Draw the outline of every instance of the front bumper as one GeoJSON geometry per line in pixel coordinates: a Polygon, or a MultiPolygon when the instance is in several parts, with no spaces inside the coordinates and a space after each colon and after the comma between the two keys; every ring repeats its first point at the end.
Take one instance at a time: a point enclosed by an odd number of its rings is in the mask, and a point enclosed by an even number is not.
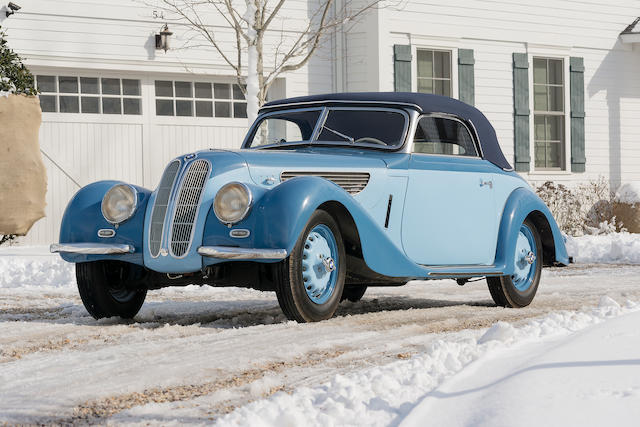
{"type": "Polygon", "coordinates": [[[61,253],[94,254],[100,255],[103,254],[130,254],[135,252],[133,245],[123,244],[112,244],[90,243],[68,243],[64,244],[50,244],[50,253],[61,253]]]}
{"type": "Polygon", "coordinates": [[[198,254],[205,257],[222,259],[237,260],[256,260],[260,259],[265,260],[278,260],[285,259],[288,255],[287,250],[283,249],[266,249],[244,248],[221,246],[202,246],[198,248],[198,254]]]}

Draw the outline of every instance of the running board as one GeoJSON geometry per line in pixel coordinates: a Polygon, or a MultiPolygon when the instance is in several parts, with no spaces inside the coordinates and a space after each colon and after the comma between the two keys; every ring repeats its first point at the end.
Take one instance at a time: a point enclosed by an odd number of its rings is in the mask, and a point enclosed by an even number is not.
{"type": "Polygon", "coordinates": [[[503,276],[504,272],[498,269],[494,266],[480,265],[476,265],[472,266],[423,266],[428,272],[426,277],[451,278],[485,277],[488,276],[503,276]]]}

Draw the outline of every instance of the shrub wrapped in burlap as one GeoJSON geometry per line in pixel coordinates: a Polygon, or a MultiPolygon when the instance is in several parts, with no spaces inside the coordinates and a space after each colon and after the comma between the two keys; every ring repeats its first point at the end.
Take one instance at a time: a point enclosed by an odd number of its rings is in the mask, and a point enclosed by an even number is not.
{"type": "Polygon", "coordinates": [[[640,233],[640,182],[629,182],[622,185],[617,191],[615,196],[614,213],[618,223],[622,223],[622,225],[629,233],[640,233]]]}
{"type": "Polygon", "coordinates": [[[0,235],[25,235],[36,221],[45,216],[45,198],[47,187],[47,180],[45,167],[41,156],[38,137],[41,120],[41,111],[38,98],[34,96],[18,95],[11,94],[7,96],[0,96],[0,235]]]}

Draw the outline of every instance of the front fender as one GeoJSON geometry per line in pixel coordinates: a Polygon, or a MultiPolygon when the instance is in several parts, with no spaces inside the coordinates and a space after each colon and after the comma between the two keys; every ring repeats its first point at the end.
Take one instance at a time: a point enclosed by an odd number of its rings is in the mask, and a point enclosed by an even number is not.
{"type": "MultiPolygon", "coordinates": [[[[285,181],[273,189],[265,192],[252,208],[251,214],[243,221],[235,225],[234,228],[245,228],[251,231],[250,238],[236,239],[229,237],[229,229],[223,225],[211,213],[206,225],[203,245],[227,245],[251,248],[284,249],[290,254],[313,212],[324,203],[335,202],[342,204],[352,216],[360,238],[364,260],[369,268],[377,273],[391,277],[417,278],[426,276],[426,271],[407,258],[403,251],[392,242],[385,232],[356,200],[343,189],[334,183],[319,177],[310,176],[295,178],[285,181]]],[[[214,260],[207,260],[209,264],[214,260]]]]}
{"type": "Polygon", "coordinates": [[[133,216],[116,228],[103,217],[101,210],[101,203],[104,195],[112,186],[124,182],[108,180],[96,182],[83,187],[75,194],[66,207],[61,224],[59,243],[94,243],[127,244],[131,245],[135,248],[135,252],[131,254],[115,255],[92,255],[61,252],[62,259],[69,262],[82,262],[106,259],[115,260],[120,260],[142,265],[144,219],[148,201],[151,192],[143,187],[133,186],[138,191],[138,206],[133,216]],[[97,233],[101,229],[116,229],[115,237],[107,238],[99,237],[97,233]]]}
{"type": "Polygon", "coordinates": [[[549,229],[545,228],[541,231],[544,246],[548,246],[553,241],[553,253],[555,258],[550,264],[556,263],[565,265],[569,264],[569,259],[562,234],[553,216],[543,201],[532,191],[521,187],[514,190],[508,198],[503,211],[498,237],[498,246],[496,254],[496,264],[507,276],[514,273],[514,257],[519,230],[521,225],[527,217],[533,214],[533,218],[542,216],[546,221],[549,229]],[[550,236],[543,234],[550,232],[550,236]],[[548,245],[544,244],[546,240],[548,245]]]}

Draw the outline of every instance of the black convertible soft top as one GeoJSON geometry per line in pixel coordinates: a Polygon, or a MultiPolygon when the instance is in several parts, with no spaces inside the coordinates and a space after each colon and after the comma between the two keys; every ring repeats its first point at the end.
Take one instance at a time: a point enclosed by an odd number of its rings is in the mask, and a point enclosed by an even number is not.
{"type": "Polygon", "coordinates": [[[299,104],[331,104],[332,100],[341,103],[352,101],[358,103],[387,104],[394,105],[402,104],[406,106],[415,108],[424,113],[443,113],[450,114],[471,122],[477,131],[484,158],[505,170],[512,170],[512,167],[506,159],[499,145],[495,131],[493,127],[485,116],[476,108],[458,100],[448,97],[430,94],[406,92],[356,92],[352,93],[341,93],[317,95],[289,98],[268,102],[262,107],[261,111],[273,110],[299,104]]]}

